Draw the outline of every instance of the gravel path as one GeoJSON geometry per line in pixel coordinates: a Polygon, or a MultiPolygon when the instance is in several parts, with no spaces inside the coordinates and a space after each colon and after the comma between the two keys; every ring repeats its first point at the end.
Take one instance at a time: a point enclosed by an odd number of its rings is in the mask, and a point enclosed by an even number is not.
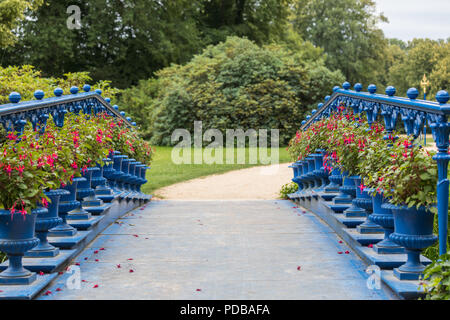
{"type": "Polygon", "coordinates": [[[229,172],[224,174],[207,176],[203,178],[199,178],[166,187],[155,191],[154,194],[158,198],[170,200],[269,200],[279,198],[279,192],[282,186],[292,180],[292,169],[288,168],[289,164],[276,165],[260,167],[256,167],[229,172]]]}

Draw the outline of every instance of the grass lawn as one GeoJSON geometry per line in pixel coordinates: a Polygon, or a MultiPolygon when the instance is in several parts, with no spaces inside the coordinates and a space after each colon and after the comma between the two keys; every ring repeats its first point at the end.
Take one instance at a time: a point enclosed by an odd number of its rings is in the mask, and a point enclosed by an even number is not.
{"type": "MultiPolygon", "coordinates": [[[[172,147],[156,147],[156,151],[152,161],[151,170],[148,170],[147,175],[148,183],[142,187],[142,191],[146,193],[151,193],[160,188],[177,183],[197,178],[219,173],[262,165],[259,158],[257,164],[248,164],[249,152],[248,148],[245,149],[246,157],[246,164],[237,164],[237,160],[232,164],[226,164],[225,158],[226,154],[226,148],[223,149],[224,159],[223,164],[175,164],[172,160],[172,147]]],[[[279,163],[285,163],[290,162],[290,158],[285,146],[279,149],[279,163]]],[[[236,160],[237,157],[238,149],[236,147],[234,154],[236,160]]],[[[194,153],[192,148],[191,157],[194,160],[194,153]]]]}

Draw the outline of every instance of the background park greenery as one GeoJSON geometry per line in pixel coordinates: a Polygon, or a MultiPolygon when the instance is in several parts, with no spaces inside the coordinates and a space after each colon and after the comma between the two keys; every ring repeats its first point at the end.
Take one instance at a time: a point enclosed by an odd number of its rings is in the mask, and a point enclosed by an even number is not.
{"type": "Polygon", "coordinates": [[[0,63],[5,69],[0,69],[1,97],[3,103],[11,90],[20,91],[26,97],[35,88],[46,89],[50,96],[53,87],[92,81],[106,89],[106,93],[142,127],[146,137],[156,144],[169,144],[169,134],[174,127],[192,129],[194,119],[204,121],[204,128],[280,128],[282,143],[294,134],[300,119],[329,93],[332,86],[346,80],[365,84],[375,83],[382,93],[387,85],[395,85],[398,95],[404,95],[409,87],[419,87],[423,74],[427,74],[431,84],[428,92],[432,97],[439,89],[448,89],[450,66],[450,40],[416,39],[407,43],[397,39],[386,39],[378,26],[387,20],[384,16],[376,14],[374,0],[164,0],[158,1],[136,0],[113,1],[105,0],[1,0],[0,5],[0,63]],[[81,10],[81,29],[70,30],[66,25],[68,5],[78,5],[81,10]],[[34,65],[34,77],[17,77],[21,72],[7,66],[34,65]]]}

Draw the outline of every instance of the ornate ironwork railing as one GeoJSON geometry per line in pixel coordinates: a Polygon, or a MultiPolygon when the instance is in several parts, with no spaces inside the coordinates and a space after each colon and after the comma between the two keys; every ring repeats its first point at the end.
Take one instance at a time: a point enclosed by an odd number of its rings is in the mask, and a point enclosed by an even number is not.
{"type": "Polygon", "coordinates": [[[443,90],[438,92],[436,96],[437,102],[418,100],[419,92],[416,88],[410,88],[407,92],[407,98],[395,96],[396,90],[393,86],[386,87],[386,94],[376,94],[377,89],[375,85],[369,85],[366,92],[362,92],[363,86],[359,83],[354,85],[354,90],[350,90],[351,84],[346,81],[342,87],[335,87],[331,96],[325,97],[324,103],[320,103],[317,110],[313,110],[302,123],[301,130],[308,128],[311,124],[324,117],[328,117],[332,112],[337,111],[338,106],[342,104],[353,109],[355,113],[365,112],[369,123],[373,123],[380,115],[384,119],[386,134],[390,135],[395,128],[399,118],[403,122],[406,134],[417,138],[427,124],[431,130],[438,152],[433,159],[437,161],[438,169],[437,204],[439,229],[439,249],[441,255],[447,252],[448,224],[449,182],[447,176],[450,157],[448,152],[449,146],[450,124],[447,119],[450,114],[449,93],[443,90]]]}
{"type": "Polygon", "coordinates": [[[86,114],[95,114],[105,112],[110,115],[122,118],[129,126],[137,124],[131,121],[131,117],[125,117],[125,111],[119,111],[118,106],[111,106],[109,98],[104,99],[101,95],[102,91],[98,89],[90,92],[91,88],[88,84],[83,87],[83,92],[79,94],[77,86],[70,89],[70,95],[63,95],[63,90],[59,88],[54,90],[55,97],[48,98],[44,99],[44,92],[38,89],[34,94],[36,100],[21,102],[21,94],[14,92],[9,95],[10,104],[0,105],[0,122],[7,131],[16,131],[20,132],[29,120],[35,127],[37,123],[45,123],[51,114],[57,126],[63,126],[64,122],[64,115],[68,112],[72,112],[78,114],[82,112],[86,114]]]}

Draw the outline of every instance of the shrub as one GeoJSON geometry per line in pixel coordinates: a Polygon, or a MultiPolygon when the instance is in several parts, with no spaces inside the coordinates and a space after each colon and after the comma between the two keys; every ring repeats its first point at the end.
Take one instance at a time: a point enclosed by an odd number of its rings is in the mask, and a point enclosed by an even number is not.
{"type": "Polygon", "coordinates": [[[309,54],[310,47],[305,45],[294,52],[282,45],[259,46],[249,40],[236,37],[229,37],[226,42],[214,46],[210,46],[184,66],[175,65],[161,70],[156,74],[157,78],[141,82],[138,87],[127,90],[123,93],[122,104],[127,106],[125,110],[142,123],[153,144],[169,145],[172,132],[179,128],[184,128],[193,133],[194,120],[203,121],[203,129],[217,128],[225,133],[225,129],[280,129],[280,144],[286,144],[298,127],[298,122],[313,105],[322,99],[332,85],[343,80],[341,72],[332,72],[324,67],[323,56],[316,54],[309,54]],[[321,77],[315,78],[319,72],[321,77]]]}
{"type": "MultiPolygon", "coordinates": [[[[55,88],[59,87],[63,89],[65,94],[69,94],[69,89],[73,86],[81,87],[86,83],[92,81],[92,79],[87,72],[68,73],[64,74],[64,78],[43,78],[41,72],[30,65],[25,65],[23,66],[9,66],[4,68],[0,66],[0,104],[9,103],[9,94],[14,91],[19,92],[22,98],[22,101],[34,99],[33,92],[39,89],[45,92],[46,97],[53,97],[55,88]]],[[[119,93],[118,89],[110,87],[110,81],[100,81],[93,85],[93,88],[103,90],[102,96],[109,97],[112,99],[119,93]]]]}
{"type": "Polygon", "coordinates": [[[295,183],[293,181],[282,186],[281,190],[280,191],[280,197],[283,199],[288,199],[288,195],[297,191],[298,189],[298,185],[295,183]]]}
{"type": "Polygon", "coordinates": [[[450,251],[446,254],[442,255],[439,260],[435,261],[426,268],[424,272],[424,289],[426,293],[425,300],[450,300],[450,251]]]}

